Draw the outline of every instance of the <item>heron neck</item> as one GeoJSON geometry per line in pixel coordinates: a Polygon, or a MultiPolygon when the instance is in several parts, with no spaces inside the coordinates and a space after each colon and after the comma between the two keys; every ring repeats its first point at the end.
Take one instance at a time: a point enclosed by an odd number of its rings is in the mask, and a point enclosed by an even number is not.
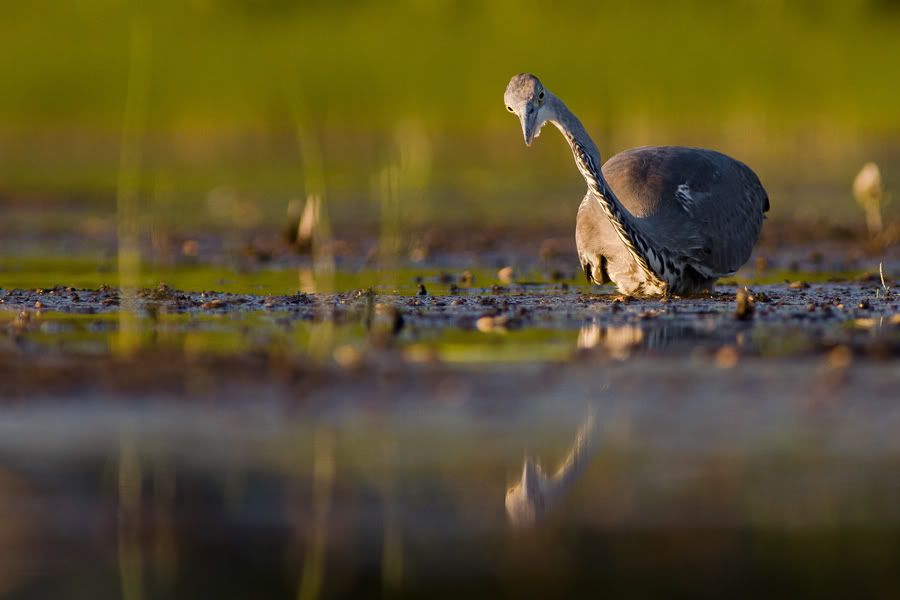
{"type": "Polygon", "coordinates": [[[605,179],[600,168],[600,155],[598,149],[580,121],[560,99],[549,93],[548,102],[551,116],[548,120],[559,129],[569,144],[577,167],[584,178],[590,191],[613,226],[618,236],[627,248],[648,281],[663,283],[650,266],[646,254],[651,252],[653,247],[641,234],[635,224],[633,215],[625,209],[605,179]],[[644,251],[638,251],[639,246],[644,251]]]}
{"type": "MultiPolygon", "coordinates": [[[[574,152],[576,143],[581,146],[582,150],[591,158],[598,169],[601,162],[599,150],[576,115],[556,96],[549,94],[547,103],[551,117],[549,121],[557,127],[565,138],[574,152]]],[[[589,186],[593,183],[585,176],[589,186]]],[[[603,180],[602,173],[598,172],[599,178],[603,180]]]]}

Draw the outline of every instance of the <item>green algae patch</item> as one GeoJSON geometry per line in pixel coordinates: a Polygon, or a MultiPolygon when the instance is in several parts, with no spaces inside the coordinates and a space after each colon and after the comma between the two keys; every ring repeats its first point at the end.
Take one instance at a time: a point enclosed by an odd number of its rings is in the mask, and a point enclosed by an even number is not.
{"type": "MultiPolygon", "coordinates": [[[[145,288],[156,288],[161,282],[173,289],[187,291],[213,291],[238,294],[285,295],[301,292],[332,293],[371,288],[381,293],[413,296],[421,293],[420,282],[428,294],[448,294],[455,285],[460,292],[488,290],[499,282],[496,273],[486,269],[470,269],[474,287],[460,286],[461,273],[450,273],[444,269],[407,267],[396,269],[341,269],[329,274],[316,273],[310,267],[270,265],[211,265],[207,264],[168,266],[144,264],[138,276],[138,286],[145,288]]],[[[49,257],[45,258],[0,258],[0,289],[50,289],[60,285],[81,289],[96,289],[102,286],[118,287],[117,261],[106,259],[49,257]]],[[[527,273],[525,279],[542,285],[540,273],[527,273]]]]}
{"type": "Polygon", "coordinates": [[[450,363],[484,364],[489,363],[549,362],[554,363],[569,360],[575,353],[578,331],[538,328],[530,328],[486,333],[475,331],[448,330],[433,339],[422,340],[423,344],[434,351],[439,360],[450,363]]]}
{"type": "Polygon", "coordinates": [[[722,286],[733,285],[775,285],[793,282],[803,282],[811,284],[816,284],[857,281],[867,273],[863,270],[853,271],[809,271],[787,270],[772,270],[759,273],[750,271],[737,273],[733,278],[723,279],[717,283],[722,286]]]}

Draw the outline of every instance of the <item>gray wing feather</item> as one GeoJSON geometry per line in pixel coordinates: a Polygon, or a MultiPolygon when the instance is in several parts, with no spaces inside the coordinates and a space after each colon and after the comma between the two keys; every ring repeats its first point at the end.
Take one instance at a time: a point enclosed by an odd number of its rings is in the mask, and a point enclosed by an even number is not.
{"type": "Polygon", "coordinates": [[[678,253],[701,274],[708,277],[719,277],[733,273],[748,260],[761,231],[763,215],[769,208],[768,196],[755,173],[743,163],[718,152],[702,149],[675,147],[646,147],[627,151],[612,157],[603,167],[603,174],[622,203],[637,219],[639,228],[656,244],[678,253]]]}

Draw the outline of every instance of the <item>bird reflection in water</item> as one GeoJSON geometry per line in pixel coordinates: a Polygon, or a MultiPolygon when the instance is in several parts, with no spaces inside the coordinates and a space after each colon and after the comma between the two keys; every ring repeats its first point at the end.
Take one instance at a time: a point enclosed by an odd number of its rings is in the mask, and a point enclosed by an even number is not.
{"type": "Polygon", "coordinates": [[[578,337],[577,344],[578,350],[588,350],[600,347],[604,348],[613,359],[623,360],[629,357],[632,350],[640,345],[644,340],[645,334],[641,328],[629,325],[602,327],[595,324],[581,326],[578,337]]]}
{"type": "Polygon", "coordinates": [[[577,433],[571,450],[553,475],[548,477],[539,464],[527,457],[524,462],[521,480],[507,490],[505,500],[506,511],[512,525],[518,528],[527,527],[535,524],[553,510],[566,495],[581,476],[585,468],[595,453],[596,445],[595,419],[592,413],[587,415],[577,433]]]}

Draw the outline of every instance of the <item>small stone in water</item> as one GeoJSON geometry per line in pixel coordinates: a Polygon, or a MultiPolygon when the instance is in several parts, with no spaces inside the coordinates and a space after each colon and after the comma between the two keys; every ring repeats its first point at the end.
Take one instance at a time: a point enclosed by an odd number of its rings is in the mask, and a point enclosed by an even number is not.
{"type": "Polygon", "coordinates": [[[201,307],[203,309],[215,309],[223,307],[226,303],[220,299],[213,299],[209,301],[202,304],[201,307]]]}
{"type": "Polygon", "coordinates": [[[735,315],[736,319],[744,321],[752,319],[754,311],[753,298],[747,288],[743,287],[738,290],[736,294],[736,310],[735,315]]]}

